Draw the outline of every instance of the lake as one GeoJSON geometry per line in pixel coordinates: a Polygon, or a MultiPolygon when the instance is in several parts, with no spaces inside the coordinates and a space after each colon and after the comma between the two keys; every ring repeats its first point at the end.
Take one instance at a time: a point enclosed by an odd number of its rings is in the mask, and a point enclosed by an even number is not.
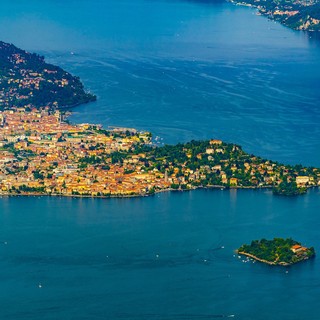
{"type": "MultiPolygon", "coordinates": [[[[37,197],[0,198],[0,316],[9,319],[208,319],[227,317],[239,319],[319,319],[319,264],[317,259],[287,268],[275,268],[238,259],[233,251],[242,244],[258,238],[291,237],[319,251],[318,212],[320,201],[318,190],[309,191],[307,195],[296,198],[274,197],[270,191],[222,190],[200,190],[193,192],[162,193],[153,197],[130,199],[84,199],[37,197]]],[[[163,144],[196,139],[216,138],[242,145],[245,151],[285,163],[320,166],[320,75],[320,41],[317,35],[293,31],[256,14],[255,10],[218,1],[113,0],[77,1],[3,0],[0,15],[0,39],[46,56],[47,60],[62,67],[81,78],[87,88],[98,96],[97,102],[75,108],[71,121],[100,123],[106,126],[126,126],[151,131],[163,144]]]]}
{"type": "Polygon", "coordinates": [[[130,199],[82,199],[39,197],[2,198],[0,202],[1,241],[0,248],[1,284],[0,295],[1,315],[6,319],[210,319],[234,315],[238,319],[317,319],[320,310],[318,299],[320,293],[319,262],[317,258],[291,267],[272,267],[258,263],[244,262],[233,251],[241,244],[261,237],[272,238],[276,236],[293,237],[313,246],[319,251],[318,210],[320,203],[320,191],[311,191],[305,196],[293,199],[273,196],[270,191],[241,191],[199,190],[192,192],[163,193],[154,197],[130,199]]]}

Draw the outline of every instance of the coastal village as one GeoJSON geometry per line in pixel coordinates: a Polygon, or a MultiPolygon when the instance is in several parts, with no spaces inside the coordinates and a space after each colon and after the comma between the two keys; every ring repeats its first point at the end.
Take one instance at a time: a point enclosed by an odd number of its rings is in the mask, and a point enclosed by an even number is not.
{"type": "Polygon", "coordinates": [[[102,197],[147,195],[166,190],[190,190],[203,187],[230,188],[272,188],[276,194],[293,195],[304,193],[308,188],[320,185],[320,170],[316,168],[285,165],[245,153],[240,146],[215,139],[204,141],[194,141],[172,145],[156,146],[150,132],[139,132],[135,129],[125,128],[104,129],[99,124],[70,124],[67,118],[70,113],[65,107],[93,101],[96,97],[85,92],[80,80],[58,67],[45,63],[43,57],[23,51],[10,44],[0,42],[0,61],[2,67],[0,71],[0,194],[16,195],[39,194],[74,196],[98,196],[102,197]]]}
{"type": "Polygon", "coordinates": [[[49,105],[53,108],[72,106],[97,100],[95,96],[84,91],[83,85],[78,77],[73,76],[59,67],[46,63],[43,57],[36,54],[27,52],[18,48],[11,44],[0,41],[0,110],[5,108],[30,106],[38,108],[42,108],[49,105]]]}
{"type": "Polygon", "coordinates": [[[60,120],[62,116],[59,110],[49,113],[47,109],[40,110],[36,109],[26,112],[24,108],[0,112],[0,168],[1,188],[2,192],[26,193],[31,192],[37,193],[75,195],[125,195],[146,193],[151,188],[168,186],[161,174],[147,174],[140,170],[138,165],[135,172],[126,175],[126,170],[132,170],[133,166],[142,155],[138,155],[125,162],[122,166],[113,162],[112,154],[123,151],[127,151],[132,148],[138,143],[150,143],[150,135],[146,133],[138,133],[134,130],[124,132],[116,129],[110,132],[101,130],[101,126],[92,126],[88,124],[72,125],[60,120]]]}
{"type": "Polygon", "coordinates": [[[320,4],[319,0],[297,0],[293,1],[277,0],[229,0],[236,4],[245,6],[254,7],[258,9],[258,14],[266,16],[272,20],[278,21],[286,26],[296,30],[313,31],[320,31],[320,4]]]}
{"type": "Polygon", "coordinates": [[[306,172],[302,175],[287,166],[281,165],[246,154],[239,146],[224,143],[220,140],[214,140],[171,146],[157,147],[152,144],[152,135],[147,132],[139,132],[133,129],[119,128],[104,130],[100,125],[82,124],[69,124],[59,110],[52,110],[48,107],[41,109],[14,108],[0,112],[0,189],[2,194],[30,194],[108,196],[121,196],[144,195],[169,189],[185,190],[200,187],[235,187],[246,188],[271,187],[282,182],[283,178],[295,180],[298,187],[317,186],[320,182],[320,173],[318,169],[299,168],[299,172],[306,172]]]}

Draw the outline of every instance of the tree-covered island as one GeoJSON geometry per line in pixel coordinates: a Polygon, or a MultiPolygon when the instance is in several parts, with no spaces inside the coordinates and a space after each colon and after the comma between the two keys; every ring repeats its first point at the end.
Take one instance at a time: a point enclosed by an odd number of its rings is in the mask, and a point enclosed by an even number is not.
{"type": "Polygon", "coordinates": [[[279,22],[288,27],[296,30],[315,31],[320,31],[320,0],[229,0],[232,2],[238,4],[257,8],[259,10],[259,14],[266,16],[271,19],[279,22]]]}
{"type": "Polygon", "coordinates": [[[190,190],[198,188],[271,188],[278,195],[296,195],[306,192],[307,188],[320,185],[320,168],[285,165],[247,153],[238,145],[215,139],[203,141],[194,141],[172,145],[156,146],[153,142],[151,133],[143,132],[128,128],[103,129],[99,124],[71,124],[66,120],[67,114],[58,107],[90,101],[95,97],[84,92],[81,81],[57,67],[46,64],[42,57],[27,53],[11,45],[1,42],[0,47],[0,134],[0,193],[8,195],[27,195],[34,194],[76,196],[97,196],[106,197],[148,195],[167,190],[190,190]]]}
{"type": "Polygon", "coordinates": [[[272,265],[280,265],[285,266],[294,264],[298,262],[306,260],[315,256],[315,251],[313,247],[308,248],[303,246],[298,242],[290,238],[286,239],[280,238],[275,238],[272,240],[268,240],[264,239],[252,241],[250,245],[245,244],[240,247],[236,252],[240,255],[244,255],[259,261],[265,263],[272,265]]]}

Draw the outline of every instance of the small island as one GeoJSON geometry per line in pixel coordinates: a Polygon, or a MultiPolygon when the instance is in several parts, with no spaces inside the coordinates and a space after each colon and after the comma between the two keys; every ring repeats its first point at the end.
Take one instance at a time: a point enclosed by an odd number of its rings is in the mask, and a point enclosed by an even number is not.
{"type": "Polygon", "coordinates": [[[315,256],[315,251],[313,247],[308,248],[303,246],[298,242],[290,238],[285,239],[281,238],[275,238],[272,240],[268,240],[264,239],[252,241],[250,245],[245,244],[240,247],[236,252],[240,255],[244,255],[251,258],[264,263],[271,265],[275,265],[286,266],[294,264],[299,262],[304,261],[315,256]]]}

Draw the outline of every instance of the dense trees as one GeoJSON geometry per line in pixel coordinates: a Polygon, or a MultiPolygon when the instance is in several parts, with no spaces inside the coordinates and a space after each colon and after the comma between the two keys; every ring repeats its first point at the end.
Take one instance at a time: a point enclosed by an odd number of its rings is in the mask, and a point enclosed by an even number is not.
{"type": "Polygon", "coordinates": [[[293,252],[291,248],[295,245],[301,245],[297,242],[290,238],[285,239],[281,238],[275,238],[272,240],[268,240],[264,239],[252,241],[250,245],[242,245],[238,250],[238,252],[248,253],[260,259],[265,260],[269,262],[282,263],[293,263],[299,261],[304,258],[314,256],[315,252],[313,247],[307,249],[307,251],[302,254],[298,255],[293,252]]]}
{"type": "Polygon", "coordinates": [[[301,194],[306,193],[307,189],[302,187],[298,188],[296,183],[295,181],[291,181],[289,182],[285,180],[284,181],[279,184],[279,185],[274,187],[273,189],[273,193],[279,195],[281,195],[292,196],[301,194]]]}
{"type": "Polygon", "coordinates": [[[14,46],[0,41],[0,89],[8,100],[7,107],[13,106],[26,106],[31,104],[37,107],[42,107],[48,105],[62,107],[68,107],[96,100],[96,96],[85,92],[83,85],[78,77],[73,76],[59,67],[46,63],[43,57],[36,54],[29,53],[14,46]],[[20,98],[22,95],[24,98],[20,98]]]}

